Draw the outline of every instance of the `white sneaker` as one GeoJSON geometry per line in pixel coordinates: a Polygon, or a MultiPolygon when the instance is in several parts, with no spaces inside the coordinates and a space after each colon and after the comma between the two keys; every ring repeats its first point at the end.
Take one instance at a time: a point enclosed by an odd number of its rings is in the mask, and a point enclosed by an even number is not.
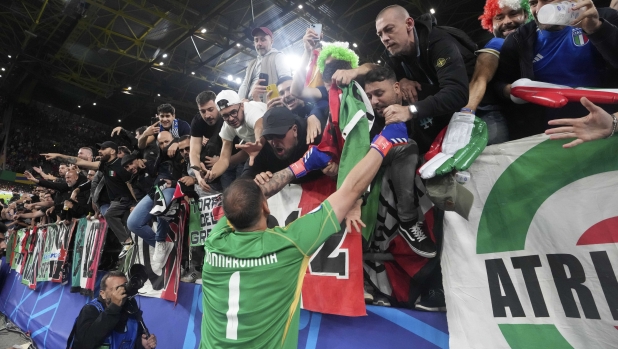
{"type": "Polygon", "coordinates": [[[174,247],[174,243],[165,241],[166,242],[156,242],[155,249],[151,262],[151,267],[154,272],[161,271],[165,264],[170,253],[174,247]]]}

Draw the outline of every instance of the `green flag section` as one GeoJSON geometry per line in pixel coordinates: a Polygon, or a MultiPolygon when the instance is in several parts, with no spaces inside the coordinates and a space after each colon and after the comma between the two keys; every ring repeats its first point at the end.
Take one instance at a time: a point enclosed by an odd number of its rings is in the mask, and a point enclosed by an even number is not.
{"type": "Polygon", "coordinates": [[[573,347],[567,342],[554,325],[538,325],[516,324],[502,324],[498,326],[511,348],[516,349],[535,349],[542,348],[565,349],[572,349],[573,347]]]}
{"type": "Polygon", "coordinates": [[[452,211],[444,214],[444,245],[441,259],[449,329],[449,347],[453,349],[559,348],[609,348],[618,342],[618,252],[615,226],[618,219],[618,137],[583,144],[571,149],[562,148],[563,142],[550,140],[544,134],[486,148],[469,170],[471,177],[465,186],[475,198],[467,220],[452,211]]]}
{"type": "Polygon", "coordinates": [[[559,189],[582,178],[599,173],[618,170],[618,143],[615,138],[582,144],[572,149],[563,149],[562,145],[570,141],[544,141],[522,155],[507,168],[492,188],[485,204],[479,227],[477,238],[477,253],[486,253],[523,250],[529,225],[537,210],[546,199],[559,189]],[[515,202],[512,198],[519,198],[515,202]]]}

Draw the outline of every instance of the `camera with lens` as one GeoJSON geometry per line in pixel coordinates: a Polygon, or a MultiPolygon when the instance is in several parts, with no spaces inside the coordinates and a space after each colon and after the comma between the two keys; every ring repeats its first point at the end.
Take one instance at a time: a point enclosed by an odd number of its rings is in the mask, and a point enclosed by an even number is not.
{"type": "Polygon", "coordinates": [[[128,281],[118,287],[125,287],[125,292],[128,298],[134,297],[138,292],[144,285],[148,278],[145,267],[140,264],[134,264],[130,269],[128,275],[128,281]]]}
{"type": "Polygon", "coordinates": [[[141,311],[134,297],[143,286],[148,279],[147,273],[145,267],[140,264],[134,264],[130,269],[127,277],[128,281],[117,287],[124,287],[127,300],[123,305],[123,309],[125,312],[134,316],[142,328],[144,334],[148,337],[150,337],[150,333],[143,320],[141,311]]]}

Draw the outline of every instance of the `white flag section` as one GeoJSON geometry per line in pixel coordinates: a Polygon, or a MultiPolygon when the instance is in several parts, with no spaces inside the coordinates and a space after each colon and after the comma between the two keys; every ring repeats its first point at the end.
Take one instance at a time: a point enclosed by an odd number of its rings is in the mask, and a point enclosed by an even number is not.
{"type": "Polygon", "coordinates": [[[614,348],[618,346],[618,248],[618,137],[583,144],[572,149],[562,149],[564,142],[552,141],[541,135],[486,148],[470,169],[471,180],[465,185],[475,196],[468,222],[453,212],[446,212],[444,220],[444,248],[442,262],[451,348],[614,348]]]}

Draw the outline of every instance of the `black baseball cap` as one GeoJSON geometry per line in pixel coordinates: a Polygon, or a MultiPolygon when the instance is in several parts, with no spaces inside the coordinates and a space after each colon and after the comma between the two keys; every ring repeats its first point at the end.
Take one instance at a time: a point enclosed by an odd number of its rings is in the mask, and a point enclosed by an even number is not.
{"type": "Polygon", "coordinates": [[[129,164],[133,161],[139,158],[136,154],[131,153],[124,156],[121,160],[121,166],[123,166],[123,167],[129,164]]]}
{"type": "Polygon", "coordinates": [[[263,127],[262,136],[275,135],[282,135],[286,134],[295,123],[296,115],[291,112],[287,107],[277,107],[268,110],[263,117],[263,127]]]}
{"type": "Polygon", "coordinates": [[[118,152],[118,146],[115,142],[111,141],[104,141],[106,142],[96,144],[97,149],[102,149],[111,148],[118,152]]]}

